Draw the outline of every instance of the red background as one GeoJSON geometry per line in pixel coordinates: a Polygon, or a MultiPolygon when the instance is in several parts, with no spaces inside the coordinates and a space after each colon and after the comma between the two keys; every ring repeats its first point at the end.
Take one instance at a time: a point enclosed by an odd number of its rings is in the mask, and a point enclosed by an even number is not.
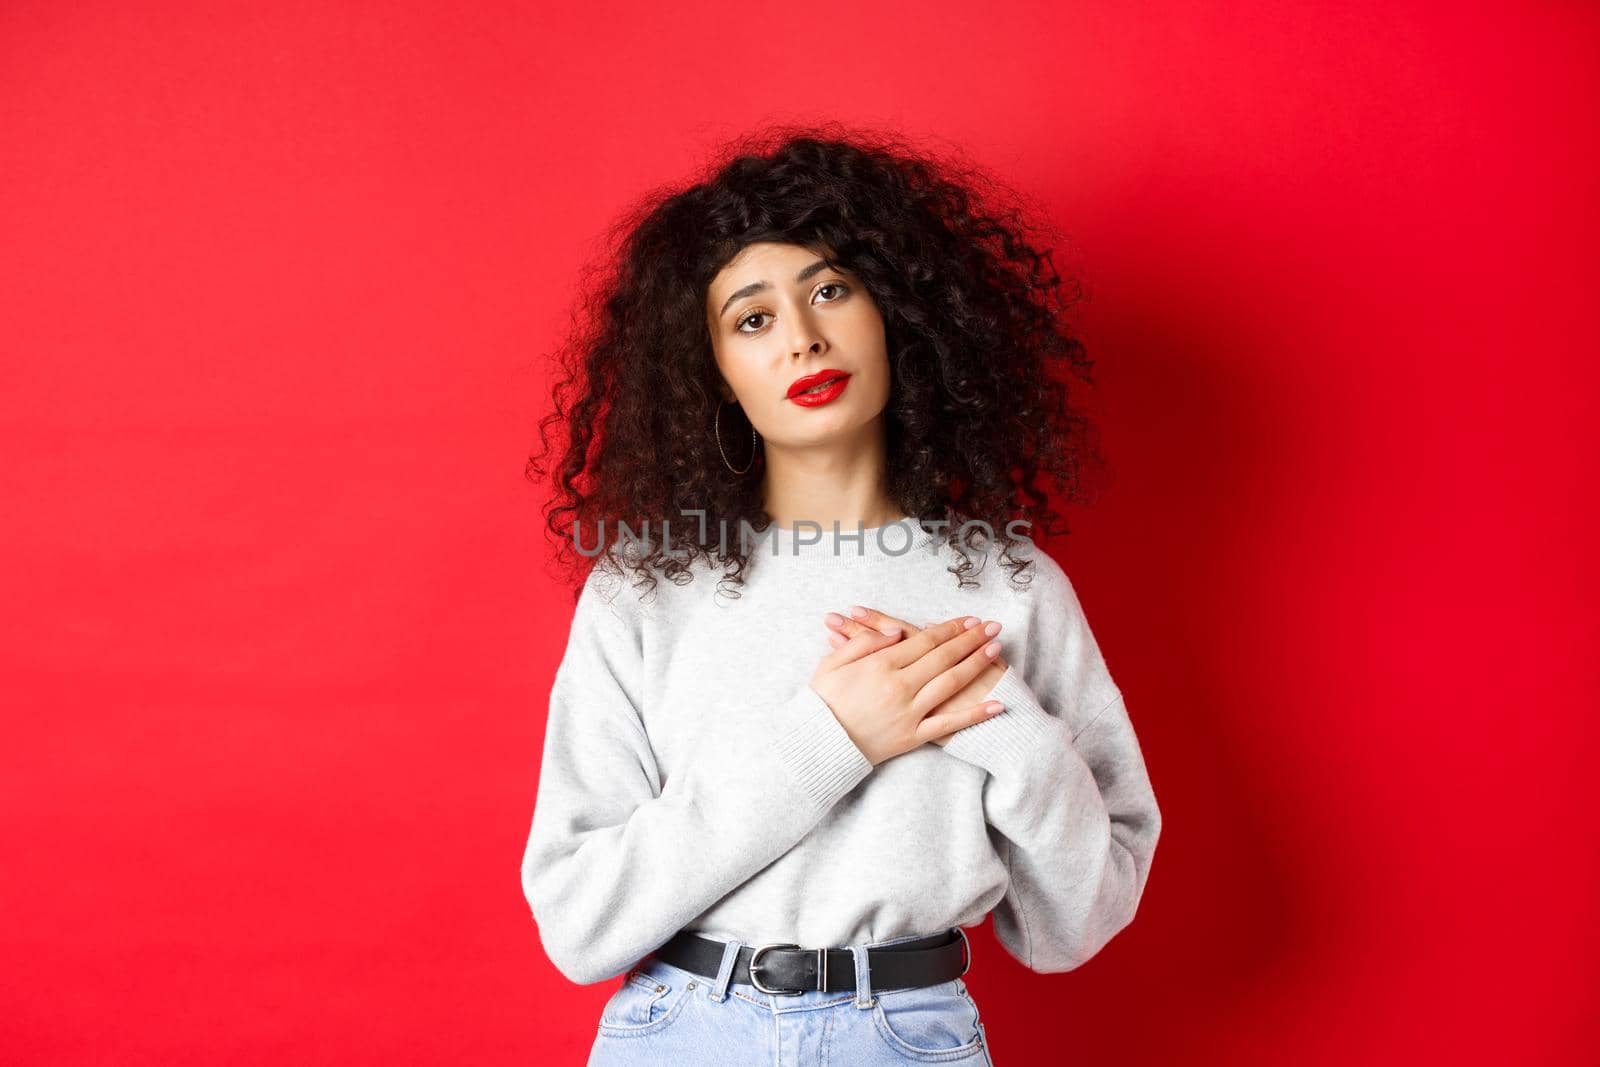
{"type": "Polygon", "coordinates": [[[1137,921],[1077,972],[1032,976],[980,929],[970,981],[1000,1063],[1574,1063],[1593,1053],[1597,979],[1593,570],[1594,364],[1597,14],[1588,5],[956,4],[864,10],[856,5],[71,4],[13,1],[0,8],[0,478],[6,498],[4,858],[0,887],[0,1059],[10,1063],[581,1063],[611,983],[572,987],[545,960],[518,884],[548,694],[571,608],[542,566],[538,491],[522,480],[551,348],[600,231],[635,194],[688,172],[712,142],[766,120],[859,120],[958,143],[1032,197],[1076,242],[1089,296],[1078,321],[1097,363],[1112,491],[1051,548],[1073,576],[1135,718],[1164,815],[1164,834],[1137,921]]]}

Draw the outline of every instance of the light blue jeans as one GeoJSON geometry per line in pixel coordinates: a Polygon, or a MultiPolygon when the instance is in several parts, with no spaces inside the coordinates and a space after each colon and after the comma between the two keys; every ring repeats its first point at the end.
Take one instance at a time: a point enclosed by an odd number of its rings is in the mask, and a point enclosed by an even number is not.
{"type": "MultiPolygon", "coordinates": [[[[977,1006],[960,978],[925,987],[875,992],[871,989],[865,944],[851,947],[856,960],[856,992],[804,992],[796,995],[766,994],[751,985],[728,981],[740,943],[729,941],[717,980],[710,979],[649,956],[634,967],[604,1007],[587,1067],[873,1067],[911,1063],[961,1063],[993,1067],[977,1006]]],[[[872,944],[888,945],[925,935],[913,935],[872,944]]]]}

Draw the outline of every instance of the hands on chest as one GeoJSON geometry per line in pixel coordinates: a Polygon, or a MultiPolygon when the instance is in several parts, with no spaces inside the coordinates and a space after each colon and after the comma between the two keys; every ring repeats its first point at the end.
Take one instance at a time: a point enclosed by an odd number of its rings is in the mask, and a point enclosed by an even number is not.
{"type": "Polygon", "coordinates": [[[943,746],[955,732],[1004,710],[997,702],[983,700],[1008,667],[994,638],[1001,624],[966,615],[922,628],[871,608],[855,607],[849,617],[830,612],[823,618],[835,651],[823,657],[810,685],[828,705],[853,741],[875,765],[929,741],[943,746]]]}

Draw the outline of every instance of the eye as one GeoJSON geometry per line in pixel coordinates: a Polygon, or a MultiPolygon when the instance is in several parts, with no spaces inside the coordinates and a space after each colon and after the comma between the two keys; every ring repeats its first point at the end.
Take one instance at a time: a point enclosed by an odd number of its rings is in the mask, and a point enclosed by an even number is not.
{"type": "Polygon", "coordinates": [[[758,331],[752,330],[745,330],[744,325],[754,319],[767,317],[768,313],[762,311],[758,311],[747,315],[740,319],[736,324],[736,329],[740,332],[744,332],[749,333],[758,331]]]}
{"type": "MultiPolygon", "coordinates": [[[[758,332],[762,327],[758,326],[753,329],[746,329],[747,324],[758,319],[771,318],[770,313],[758,310],[749,313],[737,320],[735,327],[737,332],[751,333],[758,332]]],[[[838,290],[840,294],[822,301],[823,302],[836,302],[849,292],[849,286],[841,282],[830,282],[819,285],[816,291],[820,296],[825,290],[838,290]]]]}

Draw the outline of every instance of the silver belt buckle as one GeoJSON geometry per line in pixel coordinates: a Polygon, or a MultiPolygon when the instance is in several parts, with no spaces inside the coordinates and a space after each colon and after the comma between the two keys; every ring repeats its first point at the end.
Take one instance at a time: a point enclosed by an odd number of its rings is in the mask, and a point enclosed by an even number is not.
{"type": "MultiPolygon", "coordinates": [[[[775,995],[799,995],[809,990],[802,989],[792,989],[769,987],[762,984],[758,974],[758,962],[762,953],[770,949],[787,948],[801,948],[797,943],[769,943],[758,947],[754,950],[748,964],[749,972],[752,984],[760,991],[775,995]]],[[[824,947],[816,950],[818,958],[818,976],[816,990],[825,991],[827,976],[827,951],[824,947]]]]}

